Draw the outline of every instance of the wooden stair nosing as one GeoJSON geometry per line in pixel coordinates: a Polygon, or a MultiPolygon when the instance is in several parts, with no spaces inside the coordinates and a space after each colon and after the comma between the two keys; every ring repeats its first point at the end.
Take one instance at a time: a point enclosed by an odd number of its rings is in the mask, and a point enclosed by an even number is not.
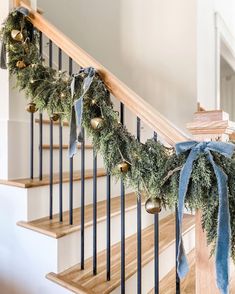
{"type": "MultiPolygon", "coordinates": [[[[51,221],[48,216],[40,219],[28,222],[22,221],[17,222],[17,225],[27,229],[29,229],[48,236],[57,239],[77,231],[81,229],[80,219],[81,213],[81,208],[77,208],[73,210],[74,220],[74,224],[72,225],[69,224],[69,211],[63,212],[63,221],[64,222],[60,223],[59,218],[59,214],[55,214],[51,221]]],[[[106,218],[106,200],[102,200],[97,203],[97,223],[103,222],[106,218]]],[[[127,212],[136,208],[137,205],[136,200],[136,194],[134,192],[126,194],[126,202],[125,211],[127,212]]],[[[92,226],[93,222],[93,204],[85,205],[85,228],[92,226]]],[[[115,197],[111,198],[111,217],[114,217],[120,214],[120,195],[115,197]]],[[[141,204],[144,205],[144,200],[141,204]]]]}
{"type": "MultiPolygon", "coordinates": [[[[39,178],[34,178],[33,180],[28,178],[24,179],[1,180],[0,179],[0,184],[4,185],[13,186],[21,188],[31,188],[49,185],[50,184],[50,180],[49,175],[45,175],[42,180],[39,180],[39,178]]],[[[79,171],[74,171],[73,176],[73,181],[80,181],[81,179],[81,172],[79,171]]],[[[86,170],[85,171],[85,179],[89,179],[93,178],[93,171],[92,169],[88,169],[86,170]]],[[[97,177],[102,177],[106,175],[106,171],[102,168],[98,168],[97,171],[97,177]]],[[[65,183],[69,182],[69,172],[63,172],[63,183],[65,183]]],[[[59,173],[54,173],[53,176],[53,184],[58,184],[59,182],[59,173]]]]}
{"type": "MultiPolygon", "coordinates": [[[[50,149],[50,145],[48,144],[43,144],[42,149],[44,150],[48,150],[50,149]]],[[[89,150],[94,148],[93,147],[93,146],[89,144],[87,144],[86,146],[85,144],[85,149],[89,150]]],[[[54,144],[53,147],[54,150],[58,150],[57,149],[59,150],[60,147],[59,144],[54,144]]],[[[68,149],[68,145],[64,144],[62,147],[62,149],[68,149]]],[[[79,144],[77,145],[78,149],[81,149],[81,144],[79,144]]]]}
{"type": "MultiPolygon", "coordinates": [[[[80,293],[78,289],[76,289],[76,285],[83,287],[86,290],[97,294],[99,293],[106,294],[111,292],[120,285],[120,242],[111,247],[112,256],[111,261],[111,267],[112,277],[110,282],[106,282],[106,252],[105,250],[99,253],[97,257],[98,261],[98,274],[95,276],[92,275],[92,258],[87,259],[85,262],[85,270],[81,271],[80,269],[80,265],[76,265],[61,273],[56,275],[56,282],[50,274],[48,278],[63,286],[62,284],[66,281],[66,287],[75,293],[80,293]],[[71,281],[73,285],[73,289],[68,288],[71,281]],[[63,283],[60,283],[60,276],[63,281],[63,283]]],[[[159,253],[163,251],[175,241],[173,231],[175,230],[174,215],[171,215],[160,221],[160,234],[159,253]]],[[[142,267],[154,259],[154,242],[153,238],[154,226],[152,225],[142,230],[142,267]]],[[[136,273],[137,269],[136,250],[137,243],[136,234],[126,238],[126,259],[130,259],[126,264],[126,280],[136,273]]],[[[194,228],[194,216],[185,215],[183,223],[183,236],[190,230],[194,228]]]]}
{"type": "MultiPolygon", "coordinates": [[[[42,123],[48,125],[50,124],[50,120],[48,119],[44,119],[43,118],[42,123]]],[[[65,127],[69,126],[69,123],[68,122],[63,122],[63,126],[67,126],[65,127]]],[[[35,122],[39,124],[40,122],[41,121],[37,118],[36,117],[35,122]]],[[[59,125],[59,121],[55,121],[57,122],[53,122],[54,125],[59,125]]]]}
{"type": "Polygon", "coordinates": [[[49,272],[46,276],[47,279],[52,281],[64,287],[64,288],[69,290],[75,293],[84,294],[94,294],[94,292],[90,291],[88,291],[81,286],[78,287],[77,284],[68,281],[64,278],[58,278],[56,274],[52,272],[50,274],[49,272]],[[77,292],[78,291],[80,292],[77,292]]]}

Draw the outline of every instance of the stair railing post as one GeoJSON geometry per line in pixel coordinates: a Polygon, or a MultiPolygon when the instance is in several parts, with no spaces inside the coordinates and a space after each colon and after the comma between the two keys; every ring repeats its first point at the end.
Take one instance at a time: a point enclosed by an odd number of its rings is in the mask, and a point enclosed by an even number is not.
{"type": "MultiPolygon", "coordinates": [[[[195,225],[195,241],[196,269],[196,294],[219,294],[219,291],[216,285],[215,267],[214,258],[210,257],[210,250],[211,248],[207,246],[206,234],[203,230],[201,224],[201,212],[197,210],[196,214],[195,225]]],[[[187,128],[191,133],[196,141],[221,141],[228,142],[231,134],[235,131],[235,127],[231,123],[229,120],[229,115],[221,110],[214,111],[200,111],[195,113],[193,117],[193,121],[187,124],[187,128]]]]}

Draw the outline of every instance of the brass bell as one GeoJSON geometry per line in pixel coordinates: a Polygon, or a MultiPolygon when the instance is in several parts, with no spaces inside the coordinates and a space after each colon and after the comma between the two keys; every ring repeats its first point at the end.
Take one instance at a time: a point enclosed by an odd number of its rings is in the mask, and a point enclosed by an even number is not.
{"type": "Polygon", "coordinates": [[[32,102],[28,103],[28,104],[26,108],[27,112],[31,113],[35,113],[37,111],[36,104],[32,102]]]}
{"type": "Polygon", "coordinates": [[[59,120],[60,116],[58,113],[54,113],[50,115],[50,119],[55,122],[59,120]]]}
{"type": "Polygon", "coordinates": [[[20,60],[21,61],[17,61],[16,66],[17,68],[22,69],[26,67],[26,63],[25,65],[24,61],[20,60]]]}
{"type": "Polygon", "coordinates": [[[102,129],[104,123],[104,119],[100,117],[96,117],[96,118],[91,119],[91,125],[94,130],[98,130],[102,129]]]}
{"type": "Polygon", "coordinates": [[[148,213],[152,214],[156,214],[161,212],[161,200],[158,198],[150,198],[152,197],[148,198],[146,202],[145,203],[145,208],[148,213]]]}
{"type": "Polygon", "coordinates": [[[118,170],[123,173],[127,172],[128,171],[130,166],[129,163],[128,163],[125,161],[122,162],[117,165],[118,170]]]}
{"type": "Polygon", "coordinates": [[[17,30],[15,30],[15,29],[11,31],[11,36],[13,40],[20,42],[24,40],[24,39],[23,35],[21,31],[17,30]]]}

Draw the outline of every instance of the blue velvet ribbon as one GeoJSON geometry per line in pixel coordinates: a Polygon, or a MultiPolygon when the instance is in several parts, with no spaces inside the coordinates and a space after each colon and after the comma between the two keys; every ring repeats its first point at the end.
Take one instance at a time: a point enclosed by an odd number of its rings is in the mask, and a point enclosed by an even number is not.
{"type": "Polygon", "coordinates": [[[178,220],[180,229],[179,230],[178,242],[177,271],[179,277],[182,278],[185,276],[189,269],[182,239],[182,221],[183,217],[184,203],[192,171],[194,161],[198,158],[199,154],[206,154],[208,159],[212,166],[217,180],[219,199],[218,224],[217,229],[218,233],[216,247],[216,258],[215,256],[217,285],[222,294],[226,294],[229,293],[229,268],[230,246],[230,238],[231,234],[229,206],[227,180],[227,176],[222,169],[222,168],[217,165],[214,160],[211,151],[219,153],[226,157],[231,158],[235,148],[235,145],[229,143],[219,142],[202,142],[190,141],[176,144],[176,153],[179,154],[190,151],[187,159],[182,169],[180,174],[178,198],[178,220]]]}
{"type": "Polygon", "coordinates": [[[83,82],[82,91],[82,93],[80,97],[74,101],[72,108],[72,110],[70,122],[70,133],[69,152],[69,156],[70,158],[74,156],[77,152],[77,143],[79,142],[83,142],[84,138],[83,137],[83,133],[81,129],[82,127],[83,104],[83,99],[85,95],[89,89],[93,81],[96,72],[94,68],[90,67],[89,68],[81,69],[78,74],[73,75],[72,81],[71,84],[71,92],[72,100],[74,100],[75,91],[76,87],[76,80],[78,76],[83,72],[86,76],[83,82]],[[78,135],[77,133],[78,130],[78,135]]]}
{"type": "MultiPolygon", "coordinates": [[[[3,69],[7,69],[7,60],[6,43],[6,39],[5,32],[3,32],[3,36],[1,41],[0,54],[0,68],[3,69]]],[[[19,7],[14,10],[20,13],[25,17],[29,15],[29,10],[27,8],[21,7],[19,7]]]]}

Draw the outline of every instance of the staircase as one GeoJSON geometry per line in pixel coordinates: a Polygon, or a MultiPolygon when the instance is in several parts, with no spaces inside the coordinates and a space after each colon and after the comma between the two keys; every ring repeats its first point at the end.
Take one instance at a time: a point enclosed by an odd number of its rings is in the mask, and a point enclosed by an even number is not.
{"type": "MultiPolygon", "coordinates": [[[[85,294],[128,293],[149,293],[174,294],[181,281],[175,275],[175,238],[178,227],[175,221],[175,211],[163,210],[160,214],[150,215],[144,209],[144,199],[137,199],[135,192],[114,179],[106,172],[101,158],[93,152],[92,142],[86,137],[84,144],[79,145],[79,155],[69,160],[67,153],[69,132],[68,123],[53,122],[44,112],[38,115],[30,114],[30,143],[29,178],[0,180],[1,213],[2,239],[0,250],[1,264],[6,276],[4,280],[9,282],[2,285],[2,294],[16,293],[21,294],[39,294],[81,293],[85,294]],[[7,278],[11,272],[12,281],[7,278]]],[[[97,69],[107,87],[113,95],[113,101],[120,114],[120,120],[142,141],[153,136],[169,147],[180,141],[187,140],[186,136],[147,103],[85,52],[55,28],[38,13],[31,11],[32,22],[40,33],[44,57],[49,65],[62,70],[67,69],[71,75],[76,68],[91,66],[97,69]],[[144,129],[142,135],[141,125],[144,129]]],[[[192,214],[185,214],[183,224],[183,235],[185,247],[192,267],[191,273],[182,284],[182,293],[194,293],[194,270],[195,220],[192,214]]],[[[28,6],[22,1],[16,1],[16,5],[28,6]]]]}

